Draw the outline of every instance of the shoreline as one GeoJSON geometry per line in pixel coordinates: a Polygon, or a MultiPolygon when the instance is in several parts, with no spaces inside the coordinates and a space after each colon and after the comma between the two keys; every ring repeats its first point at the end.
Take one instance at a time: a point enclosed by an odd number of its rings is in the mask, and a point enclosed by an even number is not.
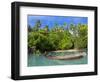
{"type": "MultiPolygon", "coordinates": [[[[58,56],[45,56],[50,59],[65,60],[76,59],[78,59],[84,57],[86,54],[83,53],[84,49],[72,49],[68,50],[63,50],[51,51],[49,52],[63,52],[67,51],[68,52],[72,52],[73,51],[74,52],[79,51],[79,54],[72,55],[71,53],[71,55],[67,55],[61,56],[62,55],[58,56]]],[[[48,51],[47,53],[49,53],[48,51]]]]}
{"type": "Polygon", "coordinates": [[[84,49],[70,49],[66,50],[61,50],[49,51],[50,52],[62,52],[69,51],[67,52],[76,51],[81,51],[79,52],[86,50],[84,49]]]}

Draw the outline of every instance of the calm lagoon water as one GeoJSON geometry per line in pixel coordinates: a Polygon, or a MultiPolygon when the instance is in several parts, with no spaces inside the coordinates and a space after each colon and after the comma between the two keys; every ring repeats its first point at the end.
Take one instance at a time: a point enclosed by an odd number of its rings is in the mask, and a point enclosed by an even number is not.
{"type": "MultiPolygon", "coordinates": [[[[68,60],[59,60],[49,59],[44,56],[36,56],[33,54],[29,54],[28,57],[28,67],[35,66],[48,66],[61,65],[73,65],[86,64],[88,63],[88,57],[86,56],[88,56],[86,51],[83,51],[87,54],[83,57],[78,59],[68,60]]],[[[73,52],[72,52],[70,53],[66,52],[62,52],[58,53],[58,52],[54,55],[59,55],[60,54],[65,55],[63,54],[67,53],[67,55],[73,54],[73,52]]],[[[49,53],[50,55],[55,53],[49,53]]],[[[78,52],[74,52],[75,53],[80,53],[78,52]]]]}

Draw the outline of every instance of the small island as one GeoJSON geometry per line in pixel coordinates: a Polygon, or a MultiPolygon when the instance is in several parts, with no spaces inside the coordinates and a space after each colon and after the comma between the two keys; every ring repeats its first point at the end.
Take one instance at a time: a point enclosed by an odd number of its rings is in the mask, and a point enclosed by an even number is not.
{"type": "MultiPolygon", "coordinates": [[[[39,19],[35,20],[34,24],[33,28],[30,24],[30,21],[28,24],[28,56],[32,55],[35,56],[37,57],[35,58],[45,57],[47,61],[48,58],[48,61],[61,60],[61,61],[74,60],[82,58],[87,55],[87,42],[88,38],[87,35],[88,27],[87,23],[82,24],[84,23],[80,21],[87,19],[88,18],[81,17],[68,17],[70,18],[66,17],[62,17],[63,20],[60,21],[62,21],[60,25],[58,20],[58,24],[56,21],[55,23],[54,21],[52,17],[54,16],[44,16],[45,18],[44,19],[50,23],[48,23],[44,24],[43,21],[44,20],[39,19]],[[72,21],[75,21],[76,19],[77,18],[82,19],[76,23],[78,24],[71,22],[68,25],[65,19],[65,18],[68,19],[73,19],[72,21]],[[46,19],[46,17],[49,18],[51,18],[53,21],[53,24],[52,23],[52,21],[50,22],[49,19],[46,19]],[[64,19],[65,21],[63,21],[64,19]],[[51,24],[52,24],[51,26],[50,24],[51,24]]],[[[60,16],[56,17],[55,15],[55,18],[59,20],[60,19],[62,18],[60,16]]],[[[36,17],[34,16],[29,16],[34,18],[36,17]]],[[[40,17],[42,18],[43,16],[39,16],[38,18],[40,17]]],[[[34,59],[33,60],[36,62],[34,59]]],[[[38,63],[38,60],[37,61],[38,63]]],[[[41,61],[42,63],[42,60],[41,61]]]]}

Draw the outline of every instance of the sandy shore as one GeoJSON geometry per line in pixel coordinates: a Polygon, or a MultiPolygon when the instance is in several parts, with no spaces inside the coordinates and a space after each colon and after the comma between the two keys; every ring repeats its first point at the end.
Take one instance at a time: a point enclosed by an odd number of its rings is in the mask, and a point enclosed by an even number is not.
{"type": "Polygon", "coordinates": [[[69,52],[76,51],[80,51],[80,52],[85,50],[83,49],[70,49],[68,50],[62,50],[50,51],[51,52],[63,52],[68,51],[69,52]]]}

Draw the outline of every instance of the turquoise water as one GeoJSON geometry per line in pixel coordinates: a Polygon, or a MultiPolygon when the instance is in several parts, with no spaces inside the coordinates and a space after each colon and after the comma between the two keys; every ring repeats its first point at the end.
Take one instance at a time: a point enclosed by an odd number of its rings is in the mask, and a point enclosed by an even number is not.
{"type": "MultiPolygon", "coordinates": [[[[88,59],[86,51],[85,50],[86,56],[83,57],[78,59],[68,60],[59,60],[49,59],[44,56],[36,56],[33,54],[29,54],[28,57],[28,67],[35,66],[48,66],[61,65],[73,65],[86,64],[88,63],[88,59]]],[[[72,53],[68,52],[57,52],[56,54],[55,52],[55,55],[61,55],[59,54],[65,55],[65,53],[68,53],[66,55],[69,55],[73,53],[80,53],[78,52],[70,52],[72,53]]],[[[53,54],[54,55],[54,53],[50,52],[52,53],[49,53],[49,55],[53,54]]]]}

